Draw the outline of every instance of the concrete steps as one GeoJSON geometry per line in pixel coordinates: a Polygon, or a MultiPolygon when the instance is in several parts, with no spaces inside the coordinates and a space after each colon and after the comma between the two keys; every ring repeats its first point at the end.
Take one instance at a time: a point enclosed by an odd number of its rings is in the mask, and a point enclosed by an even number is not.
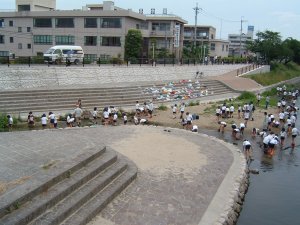
{"type": "Polygon", "coordinates": [[[44,183],[38,187],[38,191],[32,191],[7,204],[6,206],[0,209],[0,225],[22,225],[28,224],[33,225],[44,224],[84,224],[89,221],[98,213],[115,197],[131,183],[135,178],[137,174],[137,169],[133,163],[123,156],[119,155],[111,149],[103,148],[85,160],[66,170],[57,176],[52,177],[50,181],[44,183]]]}
{"type": "MultiPolygon", "coordinates": [[[[42,113],[52,111],[71,111],[75,108],[75,104],[79,98],[82,100],[84,109],[92,110],[95,107],[101,108],[112,105],[117,107],[130,106],[134,106],[136,101],[143,102],[159,95],[147,91],[147,89],[152,88],[160,89],[165,85],[161,83],[162,84],[151,84],[138,86],[122,87],[107,87],[98,88],[94,87],[88,88],[77,88],[55,89],[51,89],[47,90],[43,89],[38,90],[10,91],[0,91],[0,112],[17,114],[20,113],[27,113],[30,111],[42,113]]],[[[205,86],[208,90],[209,95],[219,95],[233,92],[232,90],[220,82],[215,80],[208,80],[200,79],[201,87],[205,86]]],[[[187,83],[177,83],[173,88],[177,90],[181,90],[187,87],[187,83]]],[[[196,89],[192,92],[197,95],[201,91],[196,89]]],[[[157,99],[156,103],[163,102],[157,99]]]]}

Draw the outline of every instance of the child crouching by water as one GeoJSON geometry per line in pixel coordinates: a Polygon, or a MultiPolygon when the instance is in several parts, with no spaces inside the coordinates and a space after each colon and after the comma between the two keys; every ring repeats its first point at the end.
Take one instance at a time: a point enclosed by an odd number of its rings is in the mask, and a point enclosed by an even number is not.
{"type": "Polygon", "coordinates": [[[219,121],[218,124],[220,125],[218,131],[222,133],[224,133],[225,129],[225,128],[227,125],[227,123],[223,121],[219,121]]]}

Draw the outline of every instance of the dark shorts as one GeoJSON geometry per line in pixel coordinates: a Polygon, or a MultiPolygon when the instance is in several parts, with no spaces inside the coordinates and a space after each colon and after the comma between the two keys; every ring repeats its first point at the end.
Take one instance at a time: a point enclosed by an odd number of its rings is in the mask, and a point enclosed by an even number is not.
{"type": "Polygon", "coordinates": [[[153,112],[152,110],[148,110],[148,112],[151,116],[153,112]]]}
{"type": "Polygon", "coordinates": [[[270,143],[267,145],[271,148],[274,148],[275,146],[275,144],[270,143]]]}
{"type": "Polygon", "coordinates": [[[125,126],[127,123],[127,119],[126,121],[124,121],[125,126]]]}
{"type": "Polygon", "coordinates": [[[42,127],[46,127],[48,125],[46,124],[42,124],[42,127]]]}
{"type": "Polygon", "coordinates": [[[96,120],[97,118],[97,116],[92,117],[96,120]]]}
{"type": "Polygon", "coordinates": [[[192,124],[191,121],[187,121],[188,126],[189,125],[192,124]]]}
{"type": "Polygon", "coordinates": [[[283,136],[280,137],[281,140],[285,140],[285,137],[283,136]]]}
{"type": "Polygon", "coordinates": [[[177,112],[173,112],[174,116],[176,113],[177,112]]]}
{"type": "Polygon", "coordinates": [[[242,112],[240,111],[242,110],[238,110],[238,113],[242,112]]]}
{"type": "Polygon", "coordinates": [[[293,138],[296,138],[298,136],[296,135],[292,135],[293,138]]]}
{"type": "Polygon", "coordinates": [[[216,116],[219,117],[221,115],[218,113],[216,113],[216,116]]]}
{"type": "Polygon", "coordinates": [[[245,120],[249,120],[249,118],[244,118],[245,120]]]}
{"type": "Polygon", "coordinates": [[[245,150],[250,150],[251,146],[252,145],[245,145],[245,150]]]}
{"type": "Polygon", "coordinates": [[[50,119],[50,123],[53,124],[54,124],[54,119],[50,119]]]}

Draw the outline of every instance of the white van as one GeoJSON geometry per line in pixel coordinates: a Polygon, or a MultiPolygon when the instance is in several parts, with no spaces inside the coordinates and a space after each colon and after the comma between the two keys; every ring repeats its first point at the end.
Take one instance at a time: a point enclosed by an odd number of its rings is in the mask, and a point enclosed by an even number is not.
{"type": "Polygon", "coordinates": [[[59,46],[54,46],[47,50],[44,54],[44,61],[48,63],[54,63],[56,64],[66,62],[66,60],[71,63],[77,64],[83,61],[84,55],[84,54],[83,50],[81,46],[69,46],[57,45],[59,46]]]}

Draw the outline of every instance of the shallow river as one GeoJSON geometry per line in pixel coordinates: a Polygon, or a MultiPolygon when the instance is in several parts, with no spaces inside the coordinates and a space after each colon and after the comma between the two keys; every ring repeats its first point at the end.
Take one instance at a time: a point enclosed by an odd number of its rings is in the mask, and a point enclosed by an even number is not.
{"type": "MultiPolygon", "coordinates": [[[[254,160],[250,165],[250,169],[259,169],[259,175],[250,174],[250,184],[240,216],[237,225],[296,225],[300,224],[300,139],[299,135],[296,139],[296,146],[293,151],[289,148],[291,141],[291,137],[288,137],[285,143],[286,148],[282,148],[285,150],[279,150],[278,146],[273,156],[271,157],[264,154],[258,144],[261,138],[257,137],[254,139],[247,137],[252,143],[254,160]]],[[[222,135],[215,131],[206,131],[204,132],[210,135],[215,136],[228,142],[233,142],[230,131],[232,127],[229,127],[226,134],[222,135]]],[[[238,148],[242,149],[242,141],[234,141],[238,146],[238,148]]],[[[300,123],[299,112],[298,115],[298,119],[295,126],[300,129],[300,123]]],[[[300,100],[298,100],[298,107],[300,104],[300,100]]]]}

